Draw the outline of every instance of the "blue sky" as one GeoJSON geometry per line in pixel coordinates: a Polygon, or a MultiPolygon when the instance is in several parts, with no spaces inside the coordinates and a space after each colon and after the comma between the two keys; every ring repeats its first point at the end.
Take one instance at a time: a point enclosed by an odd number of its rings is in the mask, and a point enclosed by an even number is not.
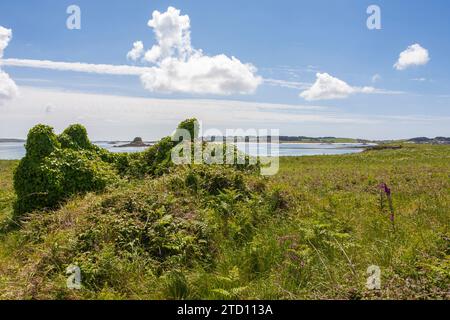
{"type": "MultiPolygon", "coordinates": [[[[171,5],[190,18],[190,36],[193,49],[202,49],[204,56],[212,57],[222,54],[236,57],[243,63],[250,63],[257,68],[256,75],[263,80],[254,91],[244,94],[233,92],[225,95],[207,92],[174,91],[169,93],[145,89],[138,76],[99,74],[8,66],[1,67],[16,83],[21,93],[19,98],[8,101],[0,107],[4,109],[0,118],[0,136],[24,135],[26,125],[46,121],[59,128],[74,120],[82,121],[92,115],[82,115],[77,119],[68,118],[63,112],[48,120],[48,112],[41,115],[32,113],[33,101],[46,110],[59,108],[58,102],[50,94],[55,91],[109,96],[110,94],[159,100],[162,105],[167,100],[191,101],[187,109],[197,116],[195,103],[201,99],[235,102],[236,108],[230,103],[230,115],[202,119],[207,125],[225,128],[239,123],[243,127],[278,127],[284,135],[327,135],[378,138],[399,138],[424,135],[450,135],[450,3],[444,0],[424,1],[415,0],[365,1],[344,0],[304,1],[131,1],[19,1],[5,0],[0,3],[0,26],[11,29],[13,36],[4,53],[4,58],[43,60],[97,64],[148,66],[140,62],[127,60],[127,53],[135,41],[141,40],[147,50],[157,43],[152,29],[147,24],[154,10],[164,13],[171,5]],[[316,73],[326,73],[354,88],[372,87],[376,93],[354,93],[345,97],[309,101],[298,95],[316,83],[316,73]],[[429,53],[429,62],[397,71],[393,66],[402,51],[417,43],[429,53]],[[81,9],[81,30],[67,30],[66,25],[66,7],[76,3],[81,9]],[[367,7],[376,3],[381,9],[382,30],[370,30],[366,27],[367,7]],[[27,120],[11,127],[11,120],[20,121],[20,111],[27,120]],[[300,117],[288,119],[290,114],[305,115],[304,120],[300,117]],[[256,118],[252,120],[248,110],[254,110],[256,118]],[[271,109],[270,104],[287,107],[271,109]],[[270,110],[265,119],[263,110],[270,110]],[[255,107],[255,103],[264,104],[259,108],[255,107]]],[[[179,120],[172,115],[179,109],[171,109],[171,114],[164,118],[164,107],[160,105],[158,130],[137,126],[133,123],[124,123],[110,130],[105,122],[102,130],[97,130],[92,123],[86,120],[97,138],[122,137],[137,127],[151,139],[162,135],[179,120]]],[[[111,121],[120,116],[106,111],[98,111],[111,121]]],[[[77,108],[75,100],[73,105],[65,108],[77,108]]],[[[184,116],[187,110],[179,110],[184,116]]]]}

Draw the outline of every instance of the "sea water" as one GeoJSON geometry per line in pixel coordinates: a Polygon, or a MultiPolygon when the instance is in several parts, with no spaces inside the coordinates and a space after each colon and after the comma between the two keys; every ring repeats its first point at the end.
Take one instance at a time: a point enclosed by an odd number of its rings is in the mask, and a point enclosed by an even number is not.
{"type": "MultiPolygon", "coordinates": [[[[242,151],[250,155],[254,156],[258,155],[263,156],[271,155],[272,156],[299,156],[322,155],[334,155],[356,153],[363,151],[366,146],[368,145],[356,143],[336,143],[332,144],[310,143],[281,143],[276,145],[268,143],[237,143],[237,147],[242,151]]],[[[21,159],[25,154],[25,150],[24,143],[20,142],[0,142],[0,160],[14,160],[21,159]]],[[[95,144],[114,153],[131,152],[137,152],[144,151],[146,148],[134,147],[116,147],[119,145],[125,144],[126,142],[115,143],[105,142],[95,142],[95,144]]]]}

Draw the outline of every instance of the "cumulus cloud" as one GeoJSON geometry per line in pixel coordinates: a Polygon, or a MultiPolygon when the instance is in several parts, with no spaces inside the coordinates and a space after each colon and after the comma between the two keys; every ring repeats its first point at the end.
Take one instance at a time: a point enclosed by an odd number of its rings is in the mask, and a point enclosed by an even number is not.
{"type": "MultiPolygon", "coordinates": [[[[209,56],[191,46],[190,35],[190,20],[188,15],[180,15],[180,11],[170,6],[165,13],[154,11],[152,17],[148,24],[154,31],[157,44],[145,52],[142,41],[135,41],[132,48],[127,54],[128,59],[134,61],[140,60],[152,65],[140,66],[97,64],[91,64],[79,62],[62,62],[46,60],[14,59],[0,59],[0,65],[8,66],[33,68],[115,75],[133,75],[140,76],[143,85],[148,91],[169,93],[176,92],[199,94],[211,94],[224,95],[253,93],[262,82],[262,78],[256,75],[257,70],[253,65],[242,63],[239,59],[221,54],[214,56],[209,56]]],[[[17,92],[17,88],[8,75],[2,72],[0,87],[0,98],[13,96],[17,92]]],[[[11,31],[2,27],[0,31],[0,53],[2,54],[11,37],[11,31]]]]}
{"type": "Polygon", "coordinates": [[[148,61],[146,62],[156,63],[161,56],[162,56],[162,52],[161,47],[154,45],[151,49],[146,52],[145,55],[144,60],[148,61]]]}
{"type": "Polygon", "coordinates": [[[154,30],[156,40],[158,44],[153,46],[147,53],[151,53],[149,62],[156,62],[160,59],[176,56],[184,60],[194,51],[191,45],[190,32],[190,19],[188,15],[180,15],[180,11],[173,7],[169,7],[166,12],[162,13],[156,10],[152,13],[152,19],[148,21],[148,26],[154,30]]]}
{"type": "Polygon", "coordinates": [[[145,54],[143,60],[153,65],[141,77],[142,84],[148,91],[168,93],[179,92],[185,93],[226,95],[235,94],[246,94],[253,93],[262,82],[262,78],[256,75],[257,70],[253,65],[242,63],[239,59],[221,54],[214,56],[205,55],[202,50],[194,49],[191,44],[190,20],[188,15],[181,15],[178,9],[169,7],[165,13],[154,11],[148,23],[149,27],[153,28],[157,44],[153,45],[145,54]]]}
{"type": "Polygon", "coordinates": [[[134,61],[136,61],[140,58],[141,58],[144,52],[144,46],[142,41],[136,41],[135,43],[134,41],[133,47],[127,54],[127,59],[134,61]]]}
{"type": "Polygon", "coordinates": [[[253,83],[255,77],[248,65],[244,65],[240,61],[233,57],[231,59],[223,55],[219,55],[211,59],[204,55],[192,60],[188,63],[175,59],[167,59],[162,62],[160,67],[149,67],[122,65],[92,64],[76,62],[61,62],[46,60],[12,59],[6,59],[1,62],[6,66],[23,67],[98,74],[117,75],[128,75],[141,76],[142,83],[147,90],[158,92],[165,92],[169,93],[174,91],[201,94],[207,93],[220,95],[227,94],[240,93],[245,94],[254,90],[253,83]]]}
{"type": "Polygon", "coordinates": [[[353,87],[341,80],[332,76],[327,73],[317,73],[315,83],[308,89],[302,92],[299,96],[308,101],[318,100],[337,99],[347,98],[349,96],[356,93],[376,93],[377,91],[374,87],[353,87]]]}
{"type": "Polygon", "coordinates": [[[400,53],[398,61],[394,64],[394,68],[398,70],[403,70],[410,67],[414,66],[418,66],[425,65],[429,62],[430,59],[428,50],[424,48],[420,45],[416,43],[410,46],[404,51],[400,53]]]}
{"type": "MultiPolygon", "coordinates": [[[[0,69],[0,104],[7,100],[14,98],[18,93],[18,89],[14,81],[10,78],[8,74],[0,69]]],[[[3,58],[3,54],[5,49],[8,45],[12,37],[12,31],[1,26],[0,27],[0,68],[2,64],[1,59],[3,58]]]]}
{"type": "Polygon", "coordinates": [[[162,92],[166,93],[179,92],[199,94],[215,94],[219,95],[242,94],[246,94],[254,92],[262,80],[254,75],[255,69],[250,65],[244,64],[234,57],[230,58],[224,55],[219,55],[211,57],[199,55],[191,57],[186,61],[171,58],[163,60],[157,67],[153,67],[150,71],[145,73],[141,76],[141,80],[145,88],[153,92],[162,92]]]}
{"type": "Polygon", "coordinates": [[[9,100],[17,96],[18,94],[18,89],[14,81],[10,78],[8,74],[0,70],[0,106],[4,101],[9,100]]]}
{"type": "Polygon", "coordinates": [[[0,27],[0,58],[4,57],[3,56],[3,53],[5,49],[8,45],[10,40],[12,37],[12,31],[1,26],[0,27]]]}

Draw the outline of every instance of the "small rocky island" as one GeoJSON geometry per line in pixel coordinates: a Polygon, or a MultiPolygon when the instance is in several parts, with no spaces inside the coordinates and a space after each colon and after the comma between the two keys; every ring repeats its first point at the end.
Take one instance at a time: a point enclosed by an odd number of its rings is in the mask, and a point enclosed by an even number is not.
{"type": "Polygon", "coordinates": [[[142,139],[141,137],[136,137],[132,142],[127,144],[116,146],[115,147],[123,148],[124,147],[148,147],[152,145],[148,144],[145,144],[142,139]]]}

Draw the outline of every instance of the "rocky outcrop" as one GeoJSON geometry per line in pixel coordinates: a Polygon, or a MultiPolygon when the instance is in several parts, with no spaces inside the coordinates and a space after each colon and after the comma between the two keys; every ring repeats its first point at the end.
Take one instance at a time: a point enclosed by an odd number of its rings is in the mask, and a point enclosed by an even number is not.
{"type": "Polygon", "coordinates": [[[145,147],[152,146],[149,144],[145,144],[142,139],[141,137],[136,137],[132,142],[127,144],[116,146],[117,147],[145,147]]]}

